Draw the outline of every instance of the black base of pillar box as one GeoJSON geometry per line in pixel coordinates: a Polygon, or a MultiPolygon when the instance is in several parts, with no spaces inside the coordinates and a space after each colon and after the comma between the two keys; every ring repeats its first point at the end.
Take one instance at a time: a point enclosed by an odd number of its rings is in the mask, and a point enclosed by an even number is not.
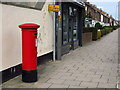
{"type": "Polygon", "coordinates": [[[37,70],[25,71],[27,70],[22,70],[22,81],[25,82],[31,83],[32,82],[36,82],[37,80],[37,70]]]}

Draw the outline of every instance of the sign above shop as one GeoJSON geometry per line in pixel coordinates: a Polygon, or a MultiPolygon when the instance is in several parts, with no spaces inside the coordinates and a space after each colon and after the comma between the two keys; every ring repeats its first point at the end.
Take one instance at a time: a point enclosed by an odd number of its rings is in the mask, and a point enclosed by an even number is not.
{"type": "Polygon", "coordinates": [[[60,10],[60,5],[49,5],[48,7],[48,11],[59,12],[60,10]]]}

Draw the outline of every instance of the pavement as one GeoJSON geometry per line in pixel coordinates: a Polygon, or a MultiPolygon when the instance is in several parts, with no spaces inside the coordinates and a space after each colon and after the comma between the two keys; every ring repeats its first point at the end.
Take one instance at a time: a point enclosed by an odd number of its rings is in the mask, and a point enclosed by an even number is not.
{"type": "Polygon", "coordinates": [[[70,53],[63,56],[61,61],[59,60],[54,62],[52,61],[47,62],[46,64],[40,65],[38,67],[38,81],[34,83],[25,83],[21,81],[21,75],[14,78],[2,84],[2,87],[5,88],[115,88],[119,87],[118,84],[118,30],[116,30],[109,34],[96,41],[91,42],[73,51],[70,51],[70,53]]]}

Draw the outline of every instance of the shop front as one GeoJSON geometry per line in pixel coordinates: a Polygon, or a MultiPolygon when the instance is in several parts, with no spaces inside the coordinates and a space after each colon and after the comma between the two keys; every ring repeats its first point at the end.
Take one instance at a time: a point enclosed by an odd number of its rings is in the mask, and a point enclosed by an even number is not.
{"type": "MultiPolygon", "coordinates": [[[[83,19],[84,11],[84,6],[79,4],[80,3],[72,2],[62,2],[61,5],[61,17],[62,15],[61,25],[58,27],[61,28],[61,32],[57,34],[59,36],[58,34],[61,34],[61,43],[60,42],[59,44],[60,38],[57,39],[58,44],[57,44],[61,50],[60,49],[61,53],[58,53],[57,54],[59,57],[59,54],[61,54],[61,56],[70,52],[70,51],[75,49],[79,47],[80,46],[82,46],[82,32],[84,24],[83,21],[84,23],[84,17],[83,19]],[[59,45],[61,44],[61,47],[59,45]]],[[[58,51],[60,50],[58,49],[57,49],[58,51]]]]}
{"type": "Polygon", "coordinates": [[[83,10],[80,6],[73,3],[68,3],[68,2],[66,3],[62,3],[62,55],[67,54],[65,53],[69,53],[70,50],[73,50],[79,47],[82,42],[81,39],[82,38],[81,35],[82,29],[82,25],[79,24],[83,24],[83,22],[79,20],[83,19],[82,18],[82,10],[83,10]]]}

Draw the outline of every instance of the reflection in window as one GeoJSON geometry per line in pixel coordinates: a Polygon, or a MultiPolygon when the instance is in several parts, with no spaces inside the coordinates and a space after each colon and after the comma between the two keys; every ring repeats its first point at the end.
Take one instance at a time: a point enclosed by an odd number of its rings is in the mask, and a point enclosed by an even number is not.
{"type": "MultiPolygon", "coordinates": [[[[68,10],[67,9],[63,9],[63,43],[64,45],[68,43],[68,30],[67,25],[68,27],[67,22],[67,15],[68,17],[67,13],[68,15],[68,10]]],[[[65,6],[64,8],[66,8],[65,6]]]]}
{"type": "Polygon", "coordinates": [[[73,39],[74,41],[77,40],[77,29],[78,25],[77,27],[78,22],[78,18],[77,9],[74,8],[73,10],[74,14],[73,21],[73,39]]]}
{"type": "Polygon", "coordinates": [[[72,7],[69,7],[69,15],[72,16],[73,14],[73,12],[72,7]]]}
{"type": "Polygon", "coordinates": [[[72,34],[73,26],[73,22],[72,18],[69,17],[69,42],[72,42],[72,34]]]}

